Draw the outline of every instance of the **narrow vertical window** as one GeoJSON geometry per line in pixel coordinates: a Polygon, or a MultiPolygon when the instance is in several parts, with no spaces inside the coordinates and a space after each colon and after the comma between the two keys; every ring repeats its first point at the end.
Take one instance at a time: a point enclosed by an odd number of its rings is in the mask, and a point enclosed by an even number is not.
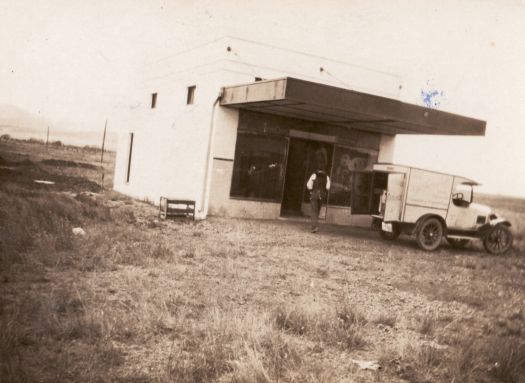
{"type": "Polygon", "coordinates": [[[189,105],[194,103],[194,99],[195,95],[196,86],[189,86],[187,89],[187,104],[189,105]]]}
{"type": "Polygon", "coordinates": [[[152,93],[151,98],[151,107],[153,110],[156,106],[157,98],[157,93],[152,93]]]}
{"type": "Polygon", "coordinates": [[[130,177],[131,164],[132,156],[133,143],[134,137],[134,133],[130,133],[130,139],[129,152],[127,168],[126,182],[129,183],[130,177]]]}

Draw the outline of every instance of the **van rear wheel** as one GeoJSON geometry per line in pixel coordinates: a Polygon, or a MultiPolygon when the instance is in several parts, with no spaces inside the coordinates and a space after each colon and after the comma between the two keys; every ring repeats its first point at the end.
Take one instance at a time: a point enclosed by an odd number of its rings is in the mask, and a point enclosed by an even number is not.
{"type": "Polygon", "coordinates": [[[483,241],[484,246],[487,251],[492,254],[503,254],[511,248],[513,240],[513,236],[511,230],[506,225],[502,224],[497,224],[491,232],[483,241]]]}
{"type": "Polygon", "coordinates": [[[416,236],[417,244],[423,249],[428,251],[432,251],[436,249],[440,246],[443,236],[443,227],[440,221],[436,218],[431,217],[425,220],[421,226],[416,236]]]}

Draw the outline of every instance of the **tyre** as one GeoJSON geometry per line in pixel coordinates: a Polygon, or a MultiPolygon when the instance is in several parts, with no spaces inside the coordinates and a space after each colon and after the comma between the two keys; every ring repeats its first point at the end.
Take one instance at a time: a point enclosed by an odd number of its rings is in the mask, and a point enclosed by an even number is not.
{"type": "Polygon", "coordinates": [[[470,241],[471,240],[460,238],[452,238],[446,237],[446,239],[450,246],[454,248],[459,249],[464,248],[470,241]]]}
{"type": "Polygon", "coordinates": [[[513,240],[513,236],[508,226],[501,224],[497,224],[491,232],[483,241],[484,246],[487,252],[494,254],[503,254],[511,248],[513,240]]]}
{"type": "Polygon", "coordinates": [[[391,241],[396,239],[399,237],[400,233],[400,228],[398,224],[392,223],[392,232],[388,232],[381,229],[380,230],[380,235],[382,239],[391,241]]]}
{"type": "Polygon", "coordinates": [[[440,246],[443,236],[443,226],[440,221],[436,218],[431,217],[425,220],[421,226],[416,236],[417,244],[423,249],[428,251],[432,251],[436,249],[440,246]]]}

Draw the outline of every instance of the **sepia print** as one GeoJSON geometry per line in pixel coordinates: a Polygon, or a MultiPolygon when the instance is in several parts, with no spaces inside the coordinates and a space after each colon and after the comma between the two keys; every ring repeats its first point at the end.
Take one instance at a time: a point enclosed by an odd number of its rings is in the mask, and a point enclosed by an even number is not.
{"type": "Polygon", "coordinates": [[[508,0],[422,1],[253,1],[167,0],[61,1],[3,0],[0,9],[0,371],[0,382],[412,382],[525,383],[525,179],[523,175],[525,102],[525,2],[508,0]]]}

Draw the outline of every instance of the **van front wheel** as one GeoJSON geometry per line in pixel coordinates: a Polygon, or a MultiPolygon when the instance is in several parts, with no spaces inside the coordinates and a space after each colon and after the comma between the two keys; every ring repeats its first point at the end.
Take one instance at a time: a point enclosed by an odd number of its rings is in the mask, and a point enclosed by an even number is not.
{"type": "Polygon", "coordinates": [[[511,231],[506,225],[502,224],[497,224],[492,231],[483,241],[484,246],[487,251],[492,254],[503,254],[511,248],[513,240],[513,236],[511,231]]]}
{"type": "Polygon", "coordinates": [[[440,221],[436,218],[431,217],[425,220],[421,226],[416,236],[417,244],[423,249],[428,251],[432,251],[436,249],[440,246],[443,236],[443,227],[440,221]]]}

